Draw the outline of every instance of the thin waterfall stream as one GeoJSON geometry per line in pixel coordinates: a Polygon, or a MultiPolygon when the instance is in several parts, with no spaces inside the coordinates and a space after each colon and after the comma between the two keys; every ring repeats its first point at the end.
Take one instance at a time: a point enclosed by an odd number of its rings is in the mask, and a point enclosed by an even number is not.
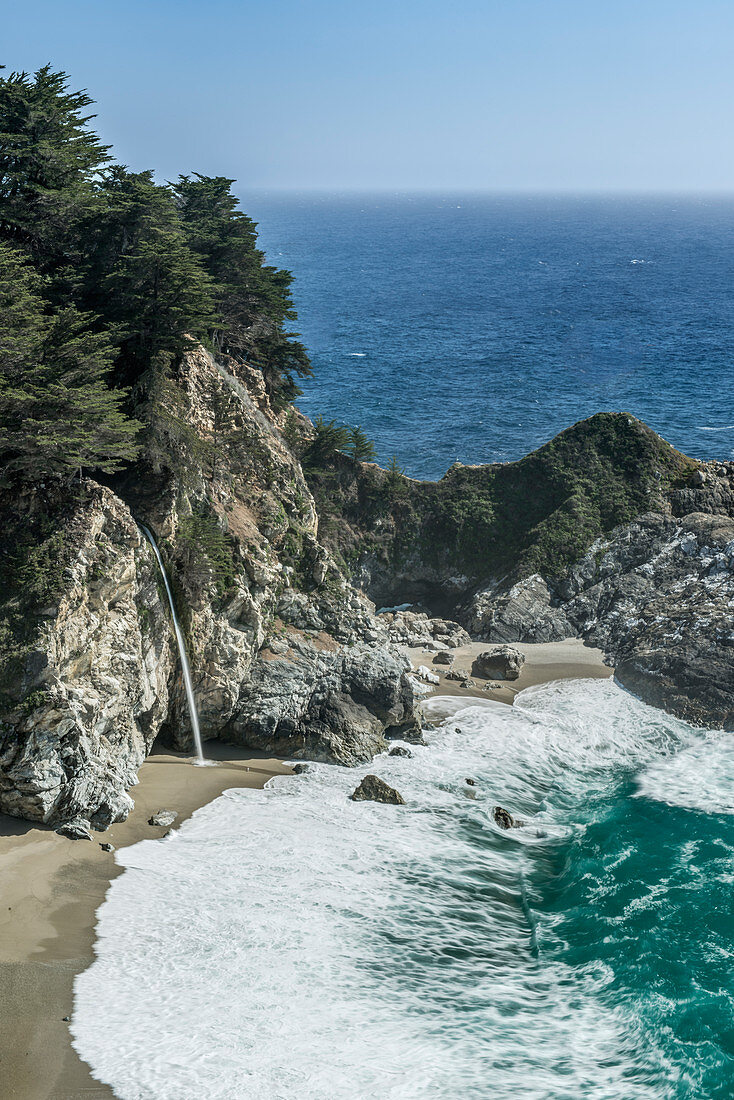
{"type": "Polygon", "coordinates": [[[171,613],[182,670],[196,753],[196,765],[204,765],[208,763],[204,757],[198,717],[198,713],[194,696],[188,658],[184,638],[177,617],[172,591],[158,546],[150,530],[144,524],[139,523],[140,528],[153,549],[164,584],[171,613]]]}

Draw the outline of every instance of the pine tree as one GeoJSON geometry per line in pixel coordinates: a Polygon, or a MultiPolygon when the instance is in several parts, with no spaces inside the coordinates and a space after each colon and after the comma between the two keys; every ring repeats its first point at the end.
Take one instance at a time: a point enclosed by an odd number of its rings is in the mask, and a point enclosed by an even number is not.
{"type": "Polygon", "coordinates": [[[121,411],[125,391],[111,391],[106,381],[114,352],[106,337],[90,327],[91,318],[69,307],[49,317],[40,293],[42,280],[12,247],[0,243],[0,457],[5,481],[20,476],[32,481],[50,475],[90,469],[111,473],[120,468],[121,463],[134,458],[138,450],[135,439],[140,426],[121,411]]]}
{"type": "Polygon", "coordinates": [[[69,92],[67,75],[46,65],[33,76],[21,71],[0,79],[0,238],[20,245],[28,251],[36,264],[48,272],[67,262],[66,251],[76,218],[91,199],[93,182],[109,159],[109,150],[88,127],[93,115],[84,113],[93,101],[83,91],[69,92]]]}
{"type": "Polygon", "coordinates": [[[290,290],[293,277],[290,273],[265,264],[263,251],[258,250],[256,224],[242,212],[231,188],[234,181],[225,177],[180,176],[174,190],[189,245],[200,258],[215,284],[218,323],[211,335],[215,345],[232,354],[242,354],[262,370],[275,407],[284,407],[300,393],[292,375],[311,376],[311,366],[305,349],[288,326],[296,317],[290,290]]]}
{"type": "Polygon", "coordinates": [[[349,429],[350,437],[349,441],[348,452],[356,461],[365,462],[375,461],[376,453],[374,445],[360,426],[356,426],[349,429]]]}
{"type": "Polygon", "coordinates": [[[188,245],[170,189],[155,184],[150,172],[133,174],[117,168],[102,186],[102,194],[108,205],[106,211],[98,216],[98,235],[90,270],[91,277],[97,280],[102,300],[96,303],[116,326],[126,351],[143,370],[163,352],[178,354],[191,345],[192,339],[203,338],[215,322],[213,281],[188,245]]]}

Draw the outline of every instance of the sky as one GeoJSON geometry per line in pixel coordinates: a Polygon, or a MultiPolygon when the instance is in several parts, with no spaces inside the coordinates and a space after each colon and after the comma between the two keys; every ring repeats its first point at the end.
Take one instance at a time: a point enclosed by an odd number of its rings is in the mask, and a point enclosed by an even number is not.
{"type": "Polygon", "coordinates": [[[74,87],[86,87],[97,102],[97,127],[120,161],[137,170],[153,167],[162,180],[193,171],[235,177],[240,190],[474,191],[667,192],[734,191],[734,3],[730,0],[395,0],[13,0],[0,0],[0,60],[9,70],[34,70],[46,62],[69,73],[74,87]]]}

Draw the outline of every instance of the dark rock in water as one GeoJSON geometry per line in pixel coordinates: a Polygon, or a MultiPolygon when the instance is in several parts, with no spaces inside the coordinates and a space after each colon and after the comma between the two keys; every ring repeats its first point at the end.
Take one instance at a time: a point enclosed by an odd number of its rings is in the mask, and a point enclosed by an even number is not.
{"type": "Polygon", "coordinates": [[[148,824],[152,826],[159,826],[164,827],[173,824],[178,815],[176,812],[166,809],[162,809],[149,818],[148,824]]]}
{"type": "Polygon", "coordinates": [[[399,757],[412,758],[413,754],[409,749],[403,746],[395,746],[390,750],[389,755],[399,757]]]}
{"type": "Polygon", "coordinates": [[[100,844],[101,849],[106,852],[111,852],[115,851],[115,846],[108,842],[104,842],[100,844]]]}
{"type": "Polygon", "coordinates": [[[84,819],[73,819],[75,820],[63,823],[55,829],[56,833],[71,839],[79,839],[92,840],[93,838],[90,832],[90,822],[84,819]]]}
{"type": "Polygon", "coordinates": [[[494,822],[501,828],[507,830],[524,826],[525,822],[519,819],[514,819],[508,811],[502,807],[496,806],[493,811],[494,822]]]}
{"type": "Polygon", "coordinates": [[[454,655],[447,650],[440,650],[435,656],[433,660],[433,664],[446,665],[452,665],[454,660],[454,655]]]}
{"type": "Polygon", "coordinates": [[[305,763],[297,763],[292,766],[293,774],[302,774],[307,773],[310,769],[309,764],[305,763]]]}
{"type": "Polygon", "coordinates": [[[466,778],[465,780],[466,784],[470,785],[472,787],[476,785],[476,783],[474,779],[470,778],[466,778]]]}
{"type": "Polygon", "coordinates": [[[404,805],[405,801],[398,791],[391,787],[376,775],[366,775],[350,797],[354,801],[373,801],[387,804],[404,805]]]}
{"type": "Polygon", "coordinates": [[[479,654],[474,662],[472,671],[477,675],[487,678],[505,680],[515,680],[519,677],[522,666],[525,661],[525,656],[517,649],[508,645],[500,645],[479,654]]]}

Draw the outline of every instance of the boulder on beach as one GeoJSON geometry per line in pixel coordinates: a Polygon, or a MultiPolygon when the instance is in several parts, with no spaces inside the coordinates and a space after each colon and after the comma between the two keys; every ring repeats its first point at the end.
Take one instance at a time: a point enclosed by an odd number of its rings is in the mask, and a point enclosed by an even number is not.
{"type": "Polygon", "coordinates": [[[70,839],[78,839],[93,840],[90,830],[90,822],[85,819],[77,818],[61,824],[54,830],[58,834],[64,836],[70,839]]]}
{"type": "Polygon", "coordinates": [[[455,658],[453,654],[447,650],[441,650],[435,654],[433,661],[434,664],[445,665],[452,665],[455,658]]]}
{"type": "Polygon", "coordinates": [[[372,801],[387,804],[404,805],[405,801],[399,792],[375,775],[366,775],[349,798],[354,801],[372,801]]]}
{"type": "Polygon", "coordinates": [[[172,825],[178,815],[176,812],[165,809],[161,809],[149,818],[148,824],[152,826],[159,826],[163,827],[172,825]]]}
{"type": "Polygon", "coordinates": [[[474,662],[472,671],[476,674],[485,678],[504,680],[517,680],[525,660],[524,654],[514,647],[507,645],[498,645],[479,653],[474,662]]]}

